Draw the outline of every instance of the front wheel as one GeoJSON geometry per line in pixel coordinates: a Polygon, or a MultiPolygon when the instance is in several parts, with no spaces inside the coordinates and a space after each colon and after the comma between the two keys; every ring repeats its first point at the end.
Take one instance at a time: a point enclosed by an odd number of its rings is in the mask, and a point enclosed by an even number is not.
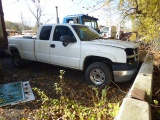
{"type": "Polygon", "coordinates": [[[110,68],[109,67],[109,66],[104,63],[100,62],[94,62],[96,63],[91,63],[93,64],[89,65],[85,72],[85,77],[88,84],[100,87],[103,87],[109,85],[111,83],[113,76],[112,78],[112,73],[110,68]]]}
{"type": "Polygon", "coordinates": [[[19,53],[13,53],[12,56],[12,61],[14,66],[20,68],[22,68],[24,65],[24,60],[20,57],[19,53]]]}

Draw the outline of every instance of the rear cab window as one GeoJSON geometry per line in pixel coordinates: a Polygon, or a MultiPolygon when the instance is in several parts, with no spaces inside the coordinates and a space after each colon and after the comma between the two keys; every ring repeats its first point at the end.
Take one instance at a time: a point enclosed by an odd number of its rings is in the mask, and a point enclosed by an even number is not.
{"type": "Polygon", "coordinates": [[[52,28],[52,26],[43,26],[41,29],[39,39],[42,40],[49,40],[52,28]]]}

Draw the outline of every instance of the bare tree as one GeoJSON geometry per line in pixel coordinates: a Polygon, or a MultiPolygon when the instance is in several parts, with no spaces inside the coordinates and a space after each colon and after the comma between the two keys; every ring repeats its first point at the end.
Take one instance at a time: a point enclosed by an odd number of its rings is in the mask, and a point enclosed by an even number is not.
{"type": "Polygon", "coordinates": [[[21,29],[24,30],[25,30],[26,22],[24,19],[22,12],[21,13],[21,21],[22,25],[21,29]]]}
{"type": "Polygon", "coordinates": [[[34,5],[34,9],[30,7],[32,6],[28,3],[28,6],[29,10],[36,20],[36,27],[38,28],[40,25],[40,21],[42,16],[44,16],[43,11],[40,0],[31,0],[31,1],[34,5]]]}

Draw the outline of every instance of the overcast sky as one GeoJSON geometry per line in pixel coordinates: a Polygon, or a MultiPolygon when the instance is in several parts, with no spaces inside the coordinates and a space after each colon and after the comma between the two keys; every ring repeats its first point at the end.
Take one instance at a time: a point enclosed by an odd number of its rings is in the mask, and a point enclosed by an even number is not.
{"type": "MultiPolygon", "coordinates": [[[[64,16],[68,15],[81,14],[88,14],[91,16],[93,16],[99,18],[99,24],[104,25],[106,25],[106,21],[107,21],[110,19],[106,17],[107,12],[105,10],[105,16],[104,14],[104,10],[96,10],[90,9],[95,5],[97,5],[96,7],[98,6],[97,3],[96,3],[98,0],[59,0],[41,0],[42,6],[45,16],[42,17],[41,22],[44,23],[49,19],[52,19],[47,23],[56,23],[56,10],[55,6],[58,6],[58,13],[60,21],[61,23],[62,21],[64,16]],[[85,8],[89,8],[89,10],[87,9],[85,8]]],[[[5,20],[11,21],[14,22],[21,22],[21,12],[24,18],[28,25],[35,25],[35,19],[28,9],[27,3],[26,1],[32,1],[30,0],[20,0],[17,2],[18,0],[2,0],[4,15],[5,20]]],[[[113,22],[114,20],[112,19],[111,21],[113,22]]],[[[31,6],[33,3],[32,4],[29,2],[31,6]]]]}

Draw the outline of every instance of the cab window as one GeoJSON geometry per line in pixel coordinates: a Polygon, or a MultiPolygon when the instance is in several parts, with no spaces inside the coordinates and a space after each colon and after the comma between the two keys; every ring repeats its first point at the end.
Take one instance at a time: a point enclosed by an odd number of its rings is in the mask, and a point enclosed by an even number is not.
{"type": "Polygon", "coordinates": [[[43,40],[49,40],[52,27],[53,26],[43,26],[40,33],[40,38],[38,39],[43,40]]]}
{"type": "Polygon", "coordinates": [[[65,26],[56,26],[54,31],[53,40],[54,41],[60,41],[60,37],[64,35],[66,35],[70,36],[74,38],[74,34],[72,32],[69,27],[65,26]]]}

